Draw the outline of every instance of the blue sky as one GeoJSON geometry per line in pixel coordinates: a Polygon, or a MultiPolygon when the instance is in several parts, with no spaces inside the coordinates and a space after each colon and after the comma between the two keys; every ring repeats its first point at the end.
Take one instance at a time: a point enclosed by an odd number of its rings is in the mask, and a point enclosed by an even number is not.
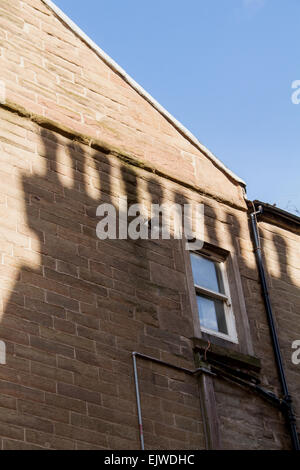
{"type": "Polygon", "coordinates": [[[293,212],[300,211],[300,106],[292,103],[292,83],[300,78],[300,0],[294,0],[127,0],[87,0],[83,1],[65,0],[55,0],[56,4],[141,85],[233,171],[247,182],[248,198],[261,200],[293,212]]]}

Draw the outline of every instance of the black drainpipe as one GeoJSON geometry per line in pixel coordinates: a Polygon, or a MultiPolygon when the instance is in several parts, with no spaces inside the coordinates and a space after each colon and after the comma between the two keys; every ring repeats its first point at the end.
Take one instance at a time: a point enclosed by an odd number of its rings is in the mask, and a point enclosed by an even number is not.
{"type": "Polygon", "coordinates": [[[270,299],[266,278],[258,229],[257,220],[257,216],[263,214],[263,207],[259,205],[259,210],[251,214],[250,215],[257,263],[262,289],[263,297],[269,325],[276,363],[283,392],[282,409],[288,424],[294,450],[300,450],[299,439],[296,426],[296,420],[292,404],[292,399],[290,395],[287,383],[277,334],[270,299]]]}

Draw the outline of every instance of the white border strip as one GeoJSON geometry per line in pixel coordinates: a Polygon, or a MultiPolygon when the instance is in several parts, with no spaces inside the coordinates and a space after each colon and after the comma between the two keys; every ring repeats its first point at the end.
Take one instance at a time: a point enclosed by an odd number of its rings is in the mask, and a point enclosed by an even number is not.
{"type": "Polygon", "coordinates": [[[118,74],[149,103],[162,115],[183,135],[211,160],[214,164],[229,175],[233,179],[241,185],[246,186],[245,182],[230,170],[215,156],[203,145],[199,141],[195,136],[164,108],[147,92],[133,79],[112,59],[99,47],[64,13],[50,0],[40,0],[46,5],[82,40],[114,71],[118,74]]]}

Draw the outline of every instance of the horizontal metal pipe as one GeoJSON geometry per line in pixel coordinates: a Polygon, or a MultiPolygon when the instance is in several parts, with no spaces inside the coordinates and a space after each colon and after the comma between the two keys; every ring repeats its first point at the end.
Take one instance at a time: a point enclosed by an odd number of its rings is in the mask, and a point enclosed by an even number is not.
{"type": "Polygon", "coordinates": [[[139,431],[141,446],[141,450],[144,450],[145,446],[144,442],[144,438],[143,421],[142,414],[140,393],[139,386],[139,382],[136,357],[138,357],[169,368],[183,372],[189,375],[193,376],[199,373],[205,373],[209,375],[215,376],[217,375],[207,369],[203,368],[199,368],[195,370],[191,370],[163,361],[153,357],[142,354],[137,352],[133,352],[132,355],[133,361],[134,375],[136,395],[137,406],[139,427],[139,431]]]}
{"type": "MultiPolygon", "coordinates": [[[[192,376],[196,376],[197,374],[202,373],[222,379],[227,380],[240,386],[248,388],[254,392],[258,393],[263,398],[272,403],[273,405],[282,410],[289,416],[292,411],[289,401],[278,397],[274,394],[258,385],[233,375],[212,364],[211,365],[212,370],[203,367],[192,370],[178,366],[144,354],[136,352],[132,353],[133,362],[136,396],[138,416],[140,441],[141,443],[141,448],[143,451],[145,447],[144,440],[144,436],[142,412],[137,364],[136,358],[140,358],[167,367],[180,371],[192,376]]],[[[293,413],[290,418],[292,422],[293,413]]],[[[293,440],[295,437],[293,434],[293,440]]],[[[294,448],[298,450],[296,446],[294,448]]]]}
{"type": "Polygon", "coordinates": [[[156,358],[142,354],[137,352],[133,352],[132,355],[135,357],[139,357],[152,362],[155,363],[159,364],[163,366],[166,366],[175,370],[181,371],[186,373],[190,375],[194,375],[198,373],[202,372],[206,373],[210,375],[216,375],[213,373],[208,369],[204,368],[200,368],[193,370],[192,370],[178,366],[156,358]]]}

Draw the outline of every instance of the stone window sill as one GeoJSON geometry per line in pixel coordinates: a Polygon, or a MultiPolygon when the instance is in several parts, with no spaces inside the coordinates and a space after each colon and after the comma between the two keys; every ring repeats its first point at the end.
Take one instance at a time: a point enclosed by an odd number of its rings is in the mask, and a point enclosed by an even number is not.
{"type": "Polygon", "coordinates": [[[261,369],[261,361],[256,357],[242,353],[241,352],[220,346],[199,338],[192,338],[195,357],[197,367],[204,364],[213,368],[221,369],[229,374],[258,383],[261,369]]]}

